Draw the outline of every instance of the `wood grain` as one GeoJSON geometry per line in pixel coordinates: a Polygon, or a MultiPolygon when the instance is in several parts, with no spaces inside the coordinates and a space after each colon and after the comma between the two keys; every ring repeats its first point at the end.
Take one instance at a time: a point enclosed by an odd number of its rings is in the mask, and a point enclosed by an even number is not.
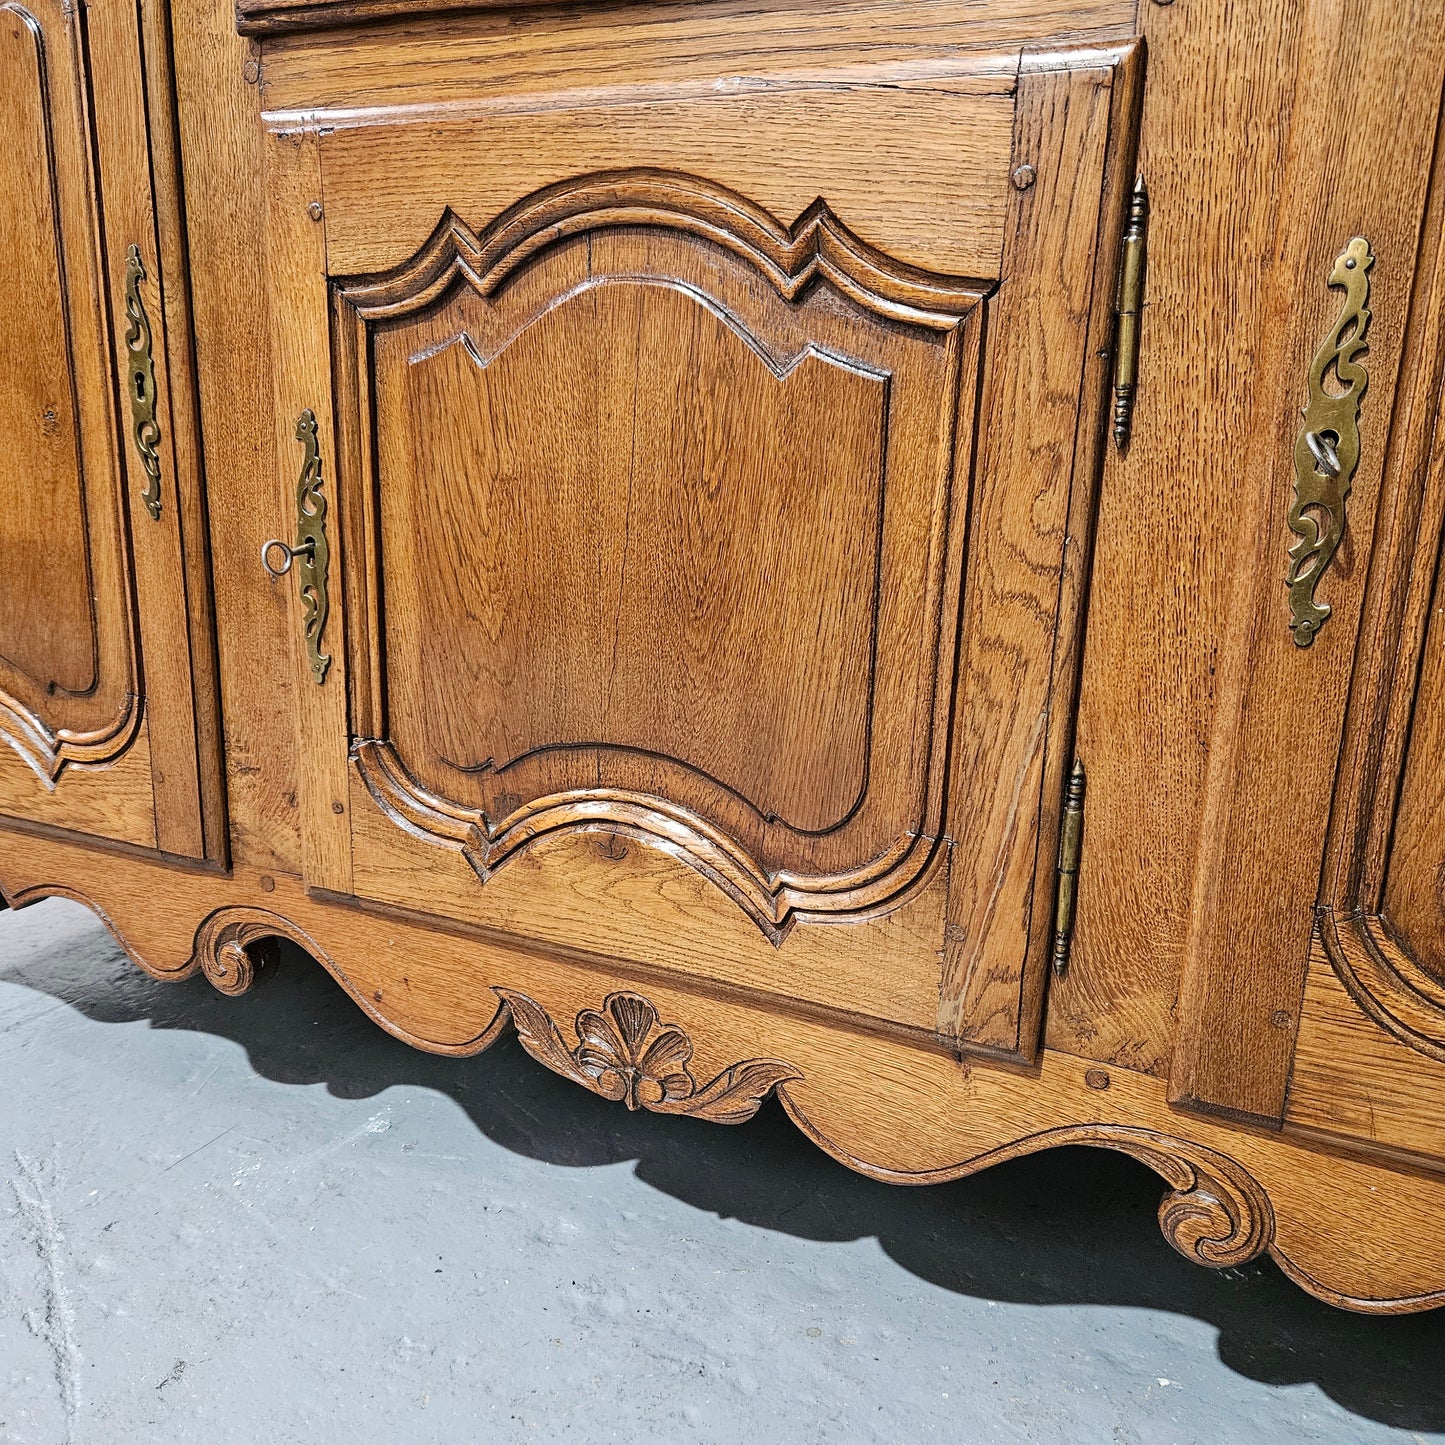
{"type": "Polygon", "coordinates": [[[1317,940],[1311,952],[1285,1122],[1285,1127],[1353,1141],[1410,1156],[1417,1166],[1445,1170],[1445,1061],[1430,1059],[1384,1031],[1359,1008],[1332,968],[1317,940]]]}
{"type": "Polygon", "coordinates": [[[200,418],[185,189],[181,162],[170,0],[143,0],[137,10],[142,60],[147,75],[145,97],[162,325],[165,333],[166,374],[162,386],[169,418],[169,447],[175,471],[176,517],[183,591],[178,604],[187,620],[189,655],[188,679],[193,723],[203,857],[224,863],[228,857],[229,839],[221,729],[221,701],[209,536],[204,439],[200,418]]]}
{"type": "Polygon", "coordinates": [[[1428,21],[1430,6],[1367,5],[1360,16],[1306,7],[1300,34],[1300,71],[1279,193],[1283,197],[1266,300],[1270,315],[1290,318],[1270,331],[1272,346],[1259,359],[1272,384],[1253,391],[1245,533],[1240,539],[1228,647],[1220,665],[1222,709],[1211,742],[1202,836],[1208,840],[1196,883],[1180,1001],[1180,1033],[1170,1077],[1171,1096],[1178,1102],[1268,1122],[1281,1118],[1321,870],[1332,782],[1366,571],[1359,563],[1372,535],[1445,71],[1445,33],[1428,21]],[[1286,552],[1285,520],[1293,490],[1292,450],[1303,377],[1338,301],[1323,285],[1339,249],[1351,235],[1368,235],[1377,256],[1394,258],[1374,275],[1365,451],[1348,504],[1352,545],[1327,577],[1333,614],[1314,645],[1300,650],[1281,623],[1280,559],[1286,552]],[[1388,184],[1357,161],[1352,138],[1381,129],[1397,137],[1388,184]],[[1319,277],[1311,300],[1301,299],[1301,278],[1319,277]],[[1361,24],[1374,42],[1357,50],[1361,24]],[[1320,189],[1322,175],[1334,178],[1326,199],[1320,189]]]}
{"type": "Polygon", "coordinates": [[[427,105],[523,92],[670,87],[696,82],[744,88],[755,78],[781,76],[807,80],[885,67],[922,77],[957,73],[961,57],[969,70],[1013,74],[1023,46],[1057,49],[1128,39],[1136,31],[1134,0],[913,0],[904,8],[890,0],[774,0],[762,11],[753,0],[652,0],[648,3],[556,5],[456,17],[413,14],[396,23],[269,39],[264,47],[267,104],[278,109],[365,107],[374,103],[427,105]]]}
{"type": "MultiPolygon", "coordinates": [[[[866,293],[864,272],[790,302],[764,280],[767,256],[740,257],[672,229],[609,228],[606,219],[537,261],[496,296],[461,295],[404,322],[385,282],[372,352],[379,475],[349,490],[381,496],[374,595],[384,598],[386,720],[382,732],[422,789],[486,813],[490,835],[545,798],[602,789],[663,797],[725,833],[762,874],[841,891],[907,854],[911,836],[937,837],[942,788],[931,745],[940,638],[954,627],[942,571],[951,495],[951,431],[961,368],[973,360],[953,332],[979,298],[965,288],[945,302],[959,315],[929,315],[866,293]]],[[[665,177],[605,183],[639,199],[676,194],[665,177]]],[[[688,190],[659,204],[658,223],[687,224],[688,190]]]]}
{"type": "Polygon", "coordinates": [[[1233,4],[1191,0],[1188,8],[1140,5],[1139,20],[1150,51],[1137,163],[1152,197],[1138,388],[1130,449],[1106,453],[1095,537],[1076,742],[1089,776],[1085,852],[1069,971],[1049,988],[1047,1038],[1050,1046],[1112,1065],[1167,1074],[1174,1045],[1180,970],[1189,923],[1201,801],[1239,504],[1236,486],[1241,429],[1267,321],[1261,309],[1278,198],[1278,169],[1295,89],[1297,3],[1233,4]]]}
{"type": "Polygon", "coordinates": [[[0,375],[17,468],[0,535],[0,887],[17,904],[57,891],[98,908],[144,968],[244,992],[285,937],[313,953],[376,1021],[419,1047],[465,1055],[515,1026],[534,1058],[619,1103],[734,1121],[772,1092],[819,1145],[878,1179],[924,1184],[1057,1143],[1119,1148],[1161,1173],[1164,1234],[1191,1260],[1228,1266],[1268,1251],[1306,1288],[1345,1307],[1392,1312],[1445,1302],[1445,1248],[1429,1225],[1445,1203],[1445,996],[1438,570],[1445,482],[1436,433],[1445,357],[1445,40],[1428,0],[1140,6],[1133,0],[711,0],[499,6],[364,0],[242,0],[239,37],[232,0],[0,0],[0,233],[21,281],[0,304],[20,364],[0,375]],[[1376,252],[1362,454],[1344,542],[1321,588],[1335,612],[1311,650],[1293,646],[1282,581],[1303,370],[1336,306],[1323,278],[1354,233],[1376,252]],[[1129,451],[1102,453],[1117,235],[1136,134],[1152,202],[1137,412],[1129,451]],[[311,677],[295,578],[268,581],[257,553],[296,532],[297,417],[315,412],[332,555],[325,683],[311,677]],[[162,516],[142,506],[119,365],[123,255],[139,247],[160,392],[162,516]],[[1090,774],[1073,960],[1044,993],[1060,788],[1076,751],[1090,774]]]}
{"type": "Polygon", "coordinates": [[[997,274],[1008,181],[1006,163],[1012,107],[1008,77],[989,78],[994,94],[911,93],[882,75],[878,84],[836,84],[799,91],[762,88],[737,96],[713,93],[687,99],[655,98],[644,104],[613,102],[607,96],[562,108],[530,95],[501,110],[469,106],[371,112],[360,123],[344,125],[328,111],[313,112],[331,130],[323,142],[328,190],[327,261],[335,276],[369,274],[401,265],[422,247],[448,207],[467,218],[489,218],[542,188],[591,173],[640,168],[702,176],[757,203],[785,224],[795,221],[819,195],[854,235],[896,260],[945,275],[988,278],[997,274]],[[868,135],[869,165],[859,166],[855,138],[868,135]]]}
{"type": "MultiPolygon", "coordinates": [[[[150,148],[155,127],[148,106],[151,80],[159,96],[168,93],[167,71],[145,75],[139,9],[112,0],[89,8],[86,33],[93,61],[91,87],[97,109],[96,156],[106,187],[102,221],[111,317],[125,318],[124,257],[135,244],[147,273],[140,292],[151,323],[151,350],[156,375],[161,497],[159,518],[151,519],[140,499],[146,478],[132,437],[128,402],[122,399],[122,469],[129,523],[129,563],[137,600],[135,619],[144,670],[143,683],[151,753],[157,846],[169,853],[198,858],[208,854],[201,784],[205,772],[213,841],[220,823],[215,740],[203,760],[198,713],[214,708],[207,643],[193,659],[193,639],[213,634],[207,591],[189,588],[181,493],[181,475],[194,492],[200,456],[177,447],[176,415],[184,419],[190,408],[189,338],[183,310],[175,333],[167,323],[177,312],[174,298],[168,308],[166,294],[186,291],[176,238],[166,247],[177,272],[168,274],[161,251],[161,234],[181,222],[175,209],[161,221],[153,188],[157,174],[150,148]],[[193,662],[199,664],[201,690],[193,685],[193,662]],[[172,360],[172,335],[179,349],[172,360]],[[171,406],[177,390],[182,404],[171,406]]],[[[117,334],[110,366],[112,375],[127,377],[125,350],[117,334]]],[[[204,538],[191,533],[190,544],[204,567],[204,538]]],[[[188,430],[182,434],[195,449],[196,437],[188,430]]]]}
{"type": "MultiPolygon", "coordinates": [[[[194,858],[220,846],[219,745],[213,723],[204,732],[197,715],[213,707],[208,598],[188,593],[170,396],[175,382],[189,394],[189,336],[183,323],[172,363],[158,239],[163,233],[177,270],[174,290],[184,293],[176,234],[178,207],[159,221],[152,196],[156,175],[173,187],[170,171],[154,167],[138,10],[113,0],[90,8],[83,26],[68,7],[8,5],[0,13],[0,63],[6,67],[2,118],[21,146],[0,177],[10,194],[0,221],[4,243],[19,269],[4,324],[27,363],[7,368],[4,400],[18,435],[12,490],[18,501],[0,516],[0,545],[7,584],[0,592],[0,712],[7,740],[30,765],[31,775],[12,758],[0,769],[0,808],[194,858]],[[160,521],[152,520],[138,498],[145,479],[130,435],[129,407],[114,392],[129,368],[117,318],[125,317],[125,256],[134,244],[145,268],[140,302],[152,319],[151,353],[159,380],[160,521]],[[192,643],[200,637],[199,668],[193,668],[192,643]]],[[[188,477],[200,463],[194,451],[185,463],[188,477]]]]}
{"type": "MultiPolygon", "coordinates": [[[[89,585],[78,405],[73,388],[59,217],[56,201],[58,160],[51,137],[44,34],[36,20],[9,5],[0,11],[0,121],[15,151],[0,175],[0,242],[11,259],[11,283],[0,292],[0,325],[18,353],[34,362],[0,372],[0,406],[10,421],[10,468],[27,495],[27,505],[6,507],[0,538],[0,563],[8,584],[0,590],[0,656],[8,673],[25,678],[43,694],[82,694],[95,686],[97,669],[95,626],[89,585]],[[35,606],[37,597],[47,599],[44,612],[35,606]]],[[[50,63],[64,62],[63,49],[50,63]]]]}
{"type": "MultiPolygon", "coordinates": [[[[983,947],[997,929],[1001,998],[965,998],[954,978],[934,1024],[947,1035],[1026,1059],[1036,1040],[1044,937],[1035,927],[1030,984],[1023,984],[1037,871],[1052,874],[1039,835],[1047,717],[1066,725],[1069,700],[1051,698],[1077,435],[1084,383],[1115,65],[1134,63],[1129,49],[1030,57],[1020,89],[1018,135],[979,168],[999,176],[1030,162],[1045,174],[1034,197],[1016,200],[984,432],[988,450],[968,561],[949,472],[967,473],[973,426],[966,412],[977,392],[952,331],[977,294],[874,248],[840,219],[830,190],[791,225],[729,183],[727,132],[709,130],[705,179],[656,166],[672,109],[651,104],[641,140],[609,109],[609,171],[570,112],[554,115],[533,158],[564,179],[495,214],[512,190],[472,195],[476,130],[431,129],[428,173],[416,166],[410,113],[377,108],[339,128],[317,119],[328,269],[355,263],[336,218],[368,210],[370,238],[428,211],[438,175],[441,224],[392,270],[338,283],[334,336],[345,405],[338,429],[348,614],[354,715],[385,747],[355,732],[370,809],[353,793],[352,875],[361,894],[405,903],[374,817],[461,854],[491,891],[509,859],[554,827],[612,827],[694,864],[780,945],[794,918],[875,911],[924,875],[939,828],[944,715],[958,708],[953,879],[967,867],[1003,873],[1002,887],[955,887],[950,933],[983,947]],[[961,567],[974,614],[954,705],[946,689],[961,567]],[[800,291],[815,254],[833,287],[800,291]],[[780,378],[798,399],[772,415],[780,378]],[[827,474],[827,514],[802,512],[820,492],[827,474]]],[[[751,135],[800,141],[767,183],[803,198],[844,173],[839,132],[759,109],[751,135]]],[[[295,315],[315,246],[299,229],[269,244],[279,314],[295,315]]],[[[337,742],[303,725],[326,795],[305,803],[306,829],[341,849],[332,817],[337,742]]],[[[861,83],[826,92],[836,113],[866,124],[875,96],[861,83]]],[[[445,907],[489,922],[511,905],[467,898],[465,882],[445,907]]],[[[313,356],[295,329],[281,372],[313,356]]],[[[294,217],[305,185],[296,184],[274,212],[294,217]]],[[[914,157],[908,183],[927,182],[926,160],[914,157]]]]}
{"type": "Polygon", "coordinates": [[[546,788],[567,786],[555,751],[584,745],[571,786],[608,776],[608,749],[674,758],[793,833],[834,831],[861,800],[867,780],[884,477],[909,465],[884,461],[889,374],[838,361],[812,341],[778,347],[781,300],[768,334],[744,331],[722,278],[731,259],[704,249],[694,266],[677,266],[668,243],[637,231],[579,238],[528,275],[555,268],[538,315],[489,314],[461,297],[402,330],[385,329],[374,344],[385,587],[390,599],[386,642],[390,735],[419,778],[457,798],[487,802],[478,785],[493,772],[510,794],[518,762],[547,748],[546,788]],[[710,279],[721,315],[681,278],[694,269],[710,279]]]}
{"type": "Polygon", "coordinates": [[[6,367],[3,399],[15,421],[17,449],[7,474],[14,502],[0,512],[0,553],[6,579],[0,602],[0,728],[50,786],[69,762],[99,762],[122,753],[135,735],[140,687],[126,563],[101,236],[99,176],[91,144],[88,56],[78,18],[54,0],[37,0],[32,10],[9,4],[0,10],[0,63],[5,69],[1,118],[19,149],[4,174],[3,239],[19,270],[1,317],[23,356],[37,363],[6,367]]]}
{"type": "Polygon", "coordinates": [[[32,761],[16,748],[0,744],[0,814],[143,847],[157,847],[156,824],[148,722],[141,717],[120,756],[100,768],[68,767],[55,788],[40,787],[32,761]]]}
{"type": "MultiPolygon", "coordinates": [[[[1033,36],[1058,32],[1082,34],[1101,27],[1126,25],[1132,18],[1132,10],[1117,1],[1063,6],[1048,0],[1002,6],[930,5],[925,1],[915,7],[920,14],[943,12],[948,18],[995,33],[1002,30],[1033,36]]],[[[280,34],[310,29],[333,29],[400,16],[414,22],[415,0],[236,0],[237,25],[245,34],[280,34]]],[[[559,6],[564,20],[606,20],[606,11],[583,0],[532,0],[533,6],[544,11],[559,6]]],[[[462,11],[512,10],[512,0],[430,0],[425,9],[433,14],[462,11]]],[[[710,17],[712,11],[736,15],[738,7],[710,2],[703,5],[654,5],[647,8],[653,14],[710,17]]],[[[849,13],[846,7],[832,5],[829,19],[849,13]]],[[[891,21],[894,14],[875,7],[872,13],[891,21]]],[[[805,7],[781,5],[780,10],[805,7]]]]}
{"type": "Polygon", "coordinates": [[[951,774],[949,911],[939,1006],[939,1029],[973,1048],[1028,1061],[1037,1047],[1049,898],[1034,899],[1035,891],[1050,892],[1057,835],[1041,832],[1057,806],[1042,803],[1046,758],[1051,710],[1067,716],[1073,699],[1052,695],[1053,665],[1072,486],[1087,495],[1094,477],[1074,477],[1075,444],[1080,418],[1110,115],[1112,68],[1054,71],[1042,56],[1026,60],[1019,84],[1012,163],[1032,167],[1039,179],[1017,195],[1005,244],[1003,281],[990,305],[989,356],[980,408],[980,455],[971,518],[951,774]]]}
{"type": "Polygon", "coordinates": [[[284,464],[274,451],[265,260],[264,132],[259,119],[259,89],[244,78],[250,46],[236,35],[231,0],[167,0],[172,32],[177,131],[182,159],[191,310],[195,330],[199,420],[206,458],[206,524],[214,586],[215,634],[223,731],[230,853],[264,867],[299,873],[301,866],[291,668],[292,629],[287,594],[268,586],[257,562],[261,543],[289,524],[276,502],[297,448],[289,439],[284,464]]]}
{"type": "Polygon", "coordinates": [[[1036,1149],[1081,1143],[1121,1150],[1156,1168],[1167,1184],[1159,1220],[1170,1243],[1198,1264],[1240,1264],[1266,1249],[1298,1284],[1336,1305],[1378,1314],[1423,1309],[1445,1302],[1445,1254],[1436,1231],[1421,1226],[1445,1208],[1445,1178],[1337,1153],[1300,1140],[1226,1126],[1171,1110],[1157,1081],[1125,1071],[1102,1072],[1077,1059],[1047,1051],[1031,1072],[975,1060],[964,1068],[936,1046],[882,1037],[830,1020],[782,1012],[766,1000],[718,995],[685,979],[640,978],[621,967],[500,942],[450,936],[408,920],[371,918],[349,905],[311,897],[293,880],[241,870],[232,878],[151,864],[120,852],[89,852],[34,833],[0,828],[0,886],[14,904],[57,891],[95,908],[138,964],[162,979],[204,972],[229,992],[245,986],[237,954],[269,937],[289,938],[311,953],[374,1020],[407,1042],[442,1053],[471,1054],[493,1043],[509,1021],[504,998],[521,994],[537,1007],[528,1028],[573,1021],[619,992],[643,999],[656,1016],[687,1034],[690,1074],[697,1081],[725,1080],[742,1061],[779,1061],[773,1076],[786,1109],[807,1135],[845,1164],[890,1182],[919,1184],[956,1177],[1036,1149]]]}
{"type": "MultiPolygon", "coordinates": [[[[309,128],[271,133],[266,154],[266,296],[271,316],[285,323],[273,325],[272,426],[277,471],[270,514],[274,520],[272,534],[290,546],[297,530],[297,481],[306,454],[298,435],[298,420],[308,411],[317,419],[322,488],[329,504],[335,497],[335,434],[332,422],[329,323],[321,175],[316,132],[309,128]]],[[[347,809],[346,659],[340,643],[343,618],[333,603],[331,632],[320,641],[332,660],[322,683],[313,678],[307,649],[303,603],[295,574],[270,579],[267,585],[287,598],[290,620],[288,652],[294,661],[294,739],[290,744],[299,763],[298,796],[302,804],[301,863],[311,884],[345,893],[351,891],[351,851],[347,809]]],[[[328,596],[339,590],[336,566],[327,575],[328,596]]],[[[273,670],[286,670],[278,657],[273,670]]]]}
{"type": "Polygon", "coordinates": [[[1442,108],[1402,363],[1402,383],[1382,482],[1379,520],[1371,556],[1328,841],[1322,900],[1339,921],[1358,919],[1391,935],[1427,967],[1439,967],[1441,918],[1432,895],[1441,858],[1437,838],[1440,719],[1438,568],[1445,499],[1445,460],[1437,447],[1442,389],[1445,385],[1445,112],[1442,108]]]}
{"type": "MultiPolygon", "coordinates": [[[[1413,955],[1428,969],[1445,981],[1445,832],[1445,772],[1440,763],[1445,754],[1445,595],[1441,594],[1437,572],[1435,597],[1424,641],[1423,662],[1413,709],[1409,745],[1391,841],[1383,910],[1413,955]]],[[[1435,467],[1445,472],[1439,457],[1435,467]]]]}
{"type": "Polygon", "coordinates": [[[557,830],[539,839],[481,884],[459,845],[445,846],[399,827],[354,773],[351,798],[355,895],[360,899],[488,931],[488,935],[629,960],[636,966],[715,979],[731,986],[766,990],[782,1008],[811,1002],[883,1024],[900,1024],[931,1039],[935,1038],[944,881],[937,859],[906,898],[867,923],[796,922],[778,942],[712,878],[649,835],[603,823],[590,830],[557,830]],[[418,898],[414,880],[423,873],[429,881],[426,899],[418,898]]]}

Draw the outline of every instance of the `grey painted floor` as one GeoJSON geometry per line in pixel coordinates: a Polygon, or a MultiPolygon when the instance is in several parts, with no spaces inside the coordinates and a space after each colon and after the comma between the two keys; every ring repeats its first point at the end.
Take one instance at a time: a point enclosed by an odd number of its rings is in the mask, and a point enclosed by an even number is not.
{"type": "Polygon", "coordinates": [[[508,1041],[473,1061],[417,1054],[374,1028],[321,970],[297,954],[245,999],[225,1000],[203,983],[155,984],[133,969],[95,918],[55,899],[0,919],[0,1440],[7,1442],[306,1442],[630,1441],[679,1442],[950,1441],[1199,1442],[1445,1440],[1445,1315],[1381,1321],[1345,1316],[1307,1299],[1267,1264],[1217,1275],[1185,1264],[1164,1245],[1152,1217],[1162,1186],[1143,1167],[1100,1151],[1062,1150],[947,1186],[902,1191],[852,1175],[812,1148],[772,1106],[740,1129],[627,1113],[553,1077],[508,1041]]]}

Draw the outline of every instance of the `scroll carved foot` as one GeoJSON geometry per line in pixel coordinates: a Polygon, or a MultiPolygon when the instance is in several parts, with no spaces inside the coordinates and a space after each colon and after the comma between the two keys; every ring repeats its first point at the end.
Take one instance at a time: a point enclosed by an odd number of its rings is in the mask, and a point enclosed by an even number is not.
{"type": "Polygon", "coordinates": [[[1158,1217],[1163,1236],[1177,1251],[1192,1262],[1213,1267],[1230,1267],[1245,1264],[1259,1256],[1273,1241],[1275,1226],[1273,1208],[1263,1187],[1241,1164],[1203,1145],[1133,1127],[1100,1125],[1082,1128],[1080,1141],[1126,1153],[1155,1170],[1171,1187],[1160,1203],[1158,1217]]]}
{"type": "Polygon", "coordinates": [[[293,927],[280,916],[253,909],[222,909],[209,916],[197,931],[194,956],[206,978],[222,993],[232,997],[242,995],[274,964],[278,937],[293,935],[293,927]]]}

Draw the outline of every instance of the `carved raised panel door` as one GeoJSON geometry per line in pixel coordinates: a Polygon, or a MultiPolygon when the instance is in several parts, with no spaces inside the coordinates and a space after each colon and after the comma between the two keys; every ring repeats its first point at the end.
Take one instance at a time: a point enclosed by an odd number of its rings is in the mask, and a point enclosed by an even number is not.
{"type": "Polygon", "coordinates": [[[202,793],[215,810],[218,786],[202,755],[191,644],[193,616],[204,600],[188,604],[173,432],[185,422],[185,402],[171,406],[171,368],[183,369],[184,340],[168,347],[167,329],[179,306],[162,288],[164,217],[152,201],[142,56],[163,47],[148,10],[107,0],[79,8],[57,0],[10,0],[0,5],[0,125],[8,150],[0,172],[0,246],[8,272],[0,296],[0,320],[14,364],[0,369],[0,402],[7,428],[0,528],[0,783],[0,813],[198,858],[221,846],[202,793]]]}
{"type": "MultiPolygon", "coordinates": [[[[330,539],[324,678],[301,689],[306,865],[311,886],[663,969],[682,969],[1020,1057],[1033,1051],[1046,912],[1055,786],[1068,733],[1078,599],[1064,538],[1087,539],[1097,392],[1087,361],[1110,164],[1127,139],[1129,48],[1008,69],[994,56],[888,93],[888,76],[771,87],[742,102],[686,92],[656,106],[540,97],[503,118],[459,105],[328,114],[271,113],[269,281],[276,313],[295,317],[277,340],[277,436],[298,465],[297,416],[317,414],[330,539]]],[[[315,660],[302,635],[318,612],[297,593],[297,664],[315,660]]],[[[273,104],[286,92],[285,59],[269,60],[273,104]]]]}

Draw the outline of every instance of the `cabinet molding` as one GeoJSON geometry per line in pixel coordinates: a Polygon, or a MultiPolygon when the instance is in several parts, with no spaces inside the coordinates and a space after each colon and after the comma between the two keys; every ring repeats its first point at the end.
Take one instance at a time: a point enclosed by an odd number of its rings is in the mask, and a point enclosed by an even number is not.
{"type": "MultiPolygon", "coordinates": [[[[627,1034],[635,1039],[648,1014],[630,1000],[647,1001],[656,1020],[677,1019],[689,1045],[688,1074],[726,1092],[737,1060],[764,1062],[769,1073],[749,1076],[748,1091],[770,1082],[785,1110],[807,1136],[846,1166],[887,1182],[917,1185],[955,1179],[1044,1148],[1083,1145],[1123,1151],[1158,1172],[1168,1187],[1159,1209],[1160,1228],[1172,1246],[1196,1264],[1232,1268],[1267,1252],[1299,1286],[1337,1306],[1380,1315],[1428,1309],[1445,1302],[1445,1257],[1422,1221],[1445,1209],[1445,1176],[1319,1151],[1288,1138],[1235,1129],[1171,1111],[1160,1082],[1122,1070],[1108,1071],[1101,1091],[1085,1061],[1049,1052],[1035,1074],[979,1064],[963,1070],[946,1052],[860,1034],[846,1023],[807,1019],[776,1010],[765,996],[720,998],[682,978],[642,982],[595,962],[541,957],[511,942],[440,934],[424,923],[369,917],[348,904],[312,898],[295,880],[276,878],[266,908],[244,900],[262,896],[258,874],[242,871],[232,878],[173,870],[140,857],[91,854],[93,889],[33,881],[75,864],[75,845],[31,835],[22,840],[0,825],[0,885],[12,906],[59,893],[88,905],[103,919],[137,965],[156,978],[175,981],[203,973],[230,994],[249,987],[279,961],[267,943],[287,938],[325,968],[368,1015],[400,1039],[435,1053],[472,1056],[496,1042],[513,1023],[547,1036],[549,1020],[582,1018],[615,1000],[634,1015],[627,1034]],[[538,1013],[517,1004],[520,984],[538,1013]],[[860,1049],[872,1065],[859,1069],[860,1049]]],[[[606,1065],[563,1039],[541,1045],[542,1061],[593,1089],[606,1065]]],[[[618,1037],[602,1053],[629,1053],[618,1037]]],[[[673,1035],[666,1046],[678,1058],[683,1040],[673,1035]]]]}
{"type": "Polygon", "coordinates": [[[517,417],[506,456],[436,451],[429,475],[545,476],[548,465],[578,469],[531,500],[503,537],[457,538],[439,508],[512,516],[504,493],[429,495],[407,467],[372,479],[365,445],[353,449],[344,481],[354,514],[387,495],[355,553],[370,563],[360,607],[384,623],[352,656],[358,736],[352,756],[374,800],[412,830],[460,843],[483,881],[518,851],[560,827],[608,828],[653,840],[716,882],[778,944],[796,914],[858,915],[895,899],[918,879],[939,845],[945,724],[932,675],[948,669],[948,602],[944,594],[956,400],[977,360],[966,327],[985,287],[917,273],[865,247],[819,202],[787,229],[743,198],[699,179],[643,170],[583,178],[527,199],[477,236],[452,215],[415,261],[394,275],[338,285],[336,331],[347,354],[344,436],[376,426],[378,465],[395,467],[404,435],[448,430],[447,412],[420,405],[517,417]],[[659,327],[657,359],[635,358],[648,407],[665,397],[702,423],[726,456],[693,455],[681,436],[648,430],[642,480],[606,453],[612,435],[587,407],[614,405],[591,358],[615,353],[631,368],[630,330],[659,327]],[[726,626],[692,679],[668,619],[689,606],[730,609],[698,627],[726,626]],[[458,631],[446,601],[466,579],[493,578],[468,606],[494,613],[500,632],[458,631]],[[450,688],[484,675],[500,690],[490,716],[450,688]],[[612,653],[606,695],[576,665],[605,648],[612,653]],[[718,579],[655,570],[661,547],[718,579]],[[578,371],[532,381],[546,356],[578,357],[578,371]],[[691,395],[695,367],[725,383],[717,396],[691,395]],[[585,513],[617,509],[618,531],[592,533],[585,513]],[[822,405],[854,428],[821,442],[822,405]],[[784,308],[747,289],[754,274],[784,303],[824,298],[784,308]],[[663,480],[699,468],[695,498],[663,480]],[[676,749],[684,717],[697,713],[686,756],[676,749]],[[825,614],[817,604],[841,591],[846,609],[825,614]],[[594,573],[604,601],[580,604],[594,573]],[[455,301],[457,283],[491,305],[455,301]],[[715,247],[746,263],[728,273],[715,247]],[[544,387],[535,415],[525,386],[544,387]],[[827,739],[815,732],[835,706],[827,739]]]}
{"type": "Polygon", "coordinates": [[[16,146],[0,175],[10,281],[0,302],[0,326],[17,361],[0,381],[10,444],[7,484],[21,501],[0,513],[0,738],[0,812],[191,858],[225,855],[204,508],[194,416],[175,158],[163,131],[172,113],[164,16],[144,22],[141,7],[105,4],[83,11],[54,0],[0,5],[0,121],[16,146]]]}

